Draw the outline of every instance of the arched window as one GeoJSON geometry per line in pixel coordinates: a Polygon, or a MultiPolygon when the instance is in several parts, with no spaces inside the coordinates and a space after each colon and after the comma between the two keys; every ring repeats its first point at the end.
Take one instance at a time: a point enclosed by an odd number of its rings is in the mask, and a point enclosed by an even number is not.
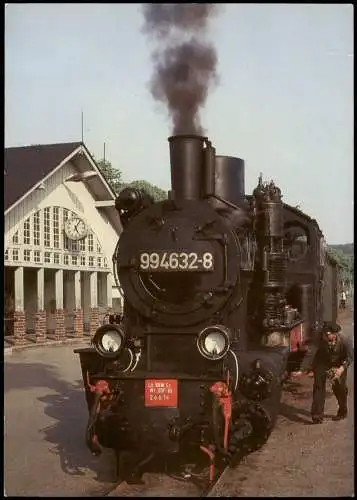
{"type": "Polygon", "coordinates": [[[25,220],[13,236],[11,243],[5,250],[5,261],[7,265],[42,265],[46,267],[57,267],[87,268],[93,270],[101,270],[108,269],[108,263],[99,241],[95,234],[90,228],[86,237],[78,241],[68,239],[64,231],[64,224],[70,218],[78,215],[74,212],[59,206],[53,206],[38,210],[25,220]]]}

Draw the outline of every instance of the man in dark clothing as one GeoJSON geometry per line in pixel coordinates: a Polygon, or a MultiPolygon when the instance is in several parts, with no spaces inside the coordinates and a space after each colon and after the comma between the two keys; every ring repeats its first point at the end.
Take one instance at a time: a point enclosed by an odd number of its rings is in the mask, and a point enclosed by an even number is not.
{"type": "Polygon", "coordinates": [[[325,400],[326,398],[326,384],[328,377],[331,381],[332,389],[339,406],[337,414],[334,420],[340,420],[346,418],[347,414],[347,396],[348,390],[346,385],[347,373],[347,369],[353,360],[353,355],[352,346],[340,332],[341,328],[338,324],[325,323],[321,336],[317,343],[309,350],[302,363],[301,367],[301,371],[295,373],[295,376],[300,376],[304,372],[308,372],[312,369],[314,374],[313,399],[311,410],[312,422],[318,424],[323,422],[325,400]]]}

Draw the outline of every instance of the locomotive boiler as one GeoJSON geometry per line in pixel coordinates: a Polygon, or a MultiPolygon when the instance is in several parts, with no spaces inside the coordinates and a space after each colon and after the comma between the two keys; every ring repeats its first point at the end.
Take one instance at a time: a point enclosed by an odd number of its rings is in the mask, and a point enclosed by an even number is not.
{"type": "Polygon", "coordinates": [[[129,481],[138,477],[147,463],[156,456],[182,463],[202,458],[210,467],[210,480],[214,480],[214,466],[219,462],[235,464],[242,455],[264,444],[273,428],[278,411],[292,338],[296,349],[302,348],[302,333],[310,336],[322,319],[321,241],[322,234],[313,220],[305,221],[294,211],[294,218],[283,203],[280,189],[272,182],[264,184],[261,177],[251,197],[245,194],[244,161],[240,158],[216,155],[215,149],[206,137],[191,135],[169,137],[172,188],[166,200],[155,203],[149,195],[139,189],[125,188],[115,201],[123,227],[113,258],[114,271],[124,295],[124,308],[122,317],[111,317],[109,323],[99,327],[89,348],[78,349],[89,411],[86,442],[93,454],[100,454],[101,446],[114,449],[117,456],[118,476],[129,481]],[[299,241],[312,268],[306,279],[294,271],[297,261],[291,251],[299,241]],[[286,233],[296,226],[307,229],[308,239],[288,238],[286,233]]]}

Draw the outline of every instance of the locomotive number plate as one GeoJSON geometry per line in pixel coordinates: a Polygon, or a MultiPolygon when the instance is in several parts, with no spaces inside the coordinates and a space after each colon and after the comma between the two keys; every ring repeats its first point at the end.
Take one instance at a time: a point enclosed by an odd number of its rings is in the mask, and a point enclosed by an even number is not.
{"type": "Polygon", "coordinates": [[[214,255],[210,252],[204,252],[200,253],[192,252],[146,252],[140,254],[140,271],[158,271],[162,272],[185,271],[213,271],[214,267],[214,255]]]}
{"type": "Polygon", "coordinates": [[[162,379],[158,380],[150,379],[145,379],[145,407],[168,407],[177,408],[178,404],[178,381],[173,379],[162,379]]]}

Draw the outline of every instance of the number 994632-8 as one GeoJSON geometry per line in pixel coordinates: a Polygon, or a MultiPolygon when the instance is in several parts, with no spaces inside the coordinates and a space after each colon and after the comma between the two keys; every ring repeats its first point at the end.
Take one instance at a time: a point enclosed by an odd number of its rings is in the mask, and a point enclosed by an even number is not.
{"type": "Polygon", "coordinates": [[[214,255],[210,252],[198,253],[194,252],[146,252],[140,254],[140,270],[145,271],[212,271],[214,268],[214,255]]]}

